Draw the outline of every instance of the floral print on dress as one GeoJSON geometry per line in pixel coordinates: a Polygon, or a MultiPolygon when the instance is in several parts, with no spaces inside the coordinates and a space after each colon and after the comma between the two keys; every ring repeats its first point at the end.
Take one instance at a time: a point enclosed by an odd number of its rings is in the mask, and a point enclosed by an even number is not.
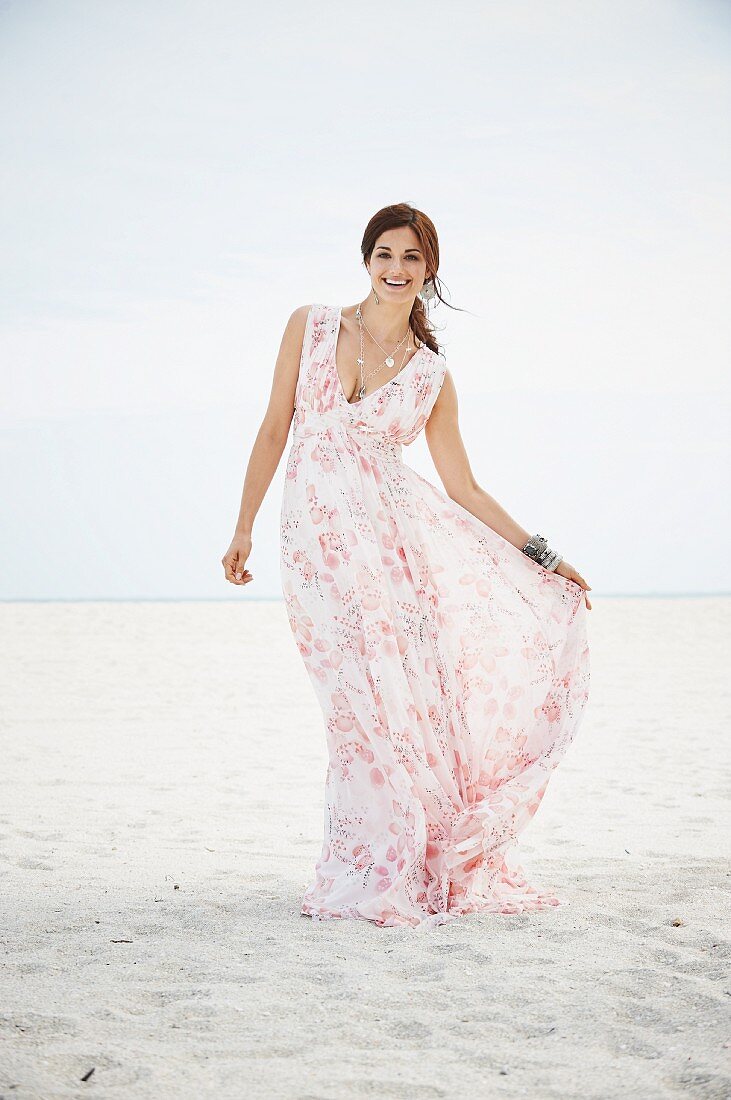
{"type": "Polygon", "coordinates": [[[540,566],[403,462],[402,452],[424,428],[445,379],[446,359],[423,344],[396,377],[351,406],[345,397],[334,362],[342,310],[317,303],[310,308],[303,343],[281,509],[281,583],[291,630],[322,710],[328,751],[322,848],[300,910],[315,919],[364,919],[381,926],[441,924],[470,912],[519,913],[563,904],[553,892],[528,883],[517,856],[517,838],[539,808],[551,774],[574,739],[588,699],[590,673],[584,595],[580,585],[540,566]]]}

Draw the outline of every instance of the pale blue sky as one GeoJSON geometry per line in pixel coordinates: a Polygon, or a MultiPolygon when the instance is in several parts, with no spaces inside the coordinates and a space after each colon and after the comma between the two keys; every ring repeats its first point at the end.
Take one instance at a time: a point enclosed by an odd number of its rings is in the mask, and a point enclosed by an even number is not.
{"type": "MultiPolygon", "coordinates": [[[[432,216],[441,238],[441,277],[462,314],[442,308],[434,315],[460,399],[463,435],[477,480],[527,529],[544,533],[600,593],[727,591],[729,374],[731,275],[731,5],[715,0],[638,2],[330,3],[45,2],[0,0],[1,196],[0,334],[3,507],[1,598],[245,598],[279,596],[278,521],[285,456],[254,526],[253,585],[237,590],[223,580],[220,560],[234,529],[245,466],[266,403],[282,330],[293,308],[305,302],[354,303],[368,292],[358,246],[367,219],[386,202],[411,201],[432,216]]],[[[423,437],[403,457],[438,484],[423,437]]]]}

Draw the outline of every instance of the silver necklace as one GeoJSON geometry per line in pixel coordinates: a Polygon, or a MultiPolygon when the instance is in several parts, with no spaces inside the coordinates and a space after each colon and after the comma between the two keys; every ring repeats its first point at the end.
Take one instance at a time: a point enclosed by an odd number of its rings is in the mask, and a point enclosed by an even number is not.
{"type": "MultiPolygon", "coordinates": [[[[383,364],[380,365],[363,378],[363,373],[361,369],[361,385],[358,391],[358,397],[361,401],[366,396],[365,387],[367,380],[382,369],[383,364]]],[[[405,363],[407,353],[409,349],[406,349],[403,354],[400,366],[393,377],[395,378],[401,371],[405,363]]]]}
{"type": "MultiPolygon", "coordinates": [[[[386,353],[380,344],[370,332],[364,322],[361,310],[361,304],[355,309],[359,324],[360,344],[360,356],[357,362],[360,370],[361,382],[357,395],[360,401],[366,396],[366,381],[381,370],[386,366],[392,368],[395,364],[395,355],[400,347],[410,334],[410,328],[398,343],[391,354],[386,353]],[[364,356],[363,333],[364,326],[373,340],[386,356],[385,360],[365,376],[363,370],[365,362],[364,356]]],[[[407,353],[413,349],[409,343],[405,349],[397,375],[403,368],[407,353]]]]}
{"type": "MultiPolygon", "coordinates": [[[[386,357],[385,364],[391,369],[394,365],[394,360],[393,356],[401,344],[408,336],[410,332],[410,328],[408,328],[406,334],[398,343],[393,353],[389,355],[378,341],[369,330],[362,316],[360,303],[356,311],[356,315],[361,323],[368,333],[371,338],[377,345],[386,357]]],[[[407,351],[412,349],[408,346],[407,351]]]]}

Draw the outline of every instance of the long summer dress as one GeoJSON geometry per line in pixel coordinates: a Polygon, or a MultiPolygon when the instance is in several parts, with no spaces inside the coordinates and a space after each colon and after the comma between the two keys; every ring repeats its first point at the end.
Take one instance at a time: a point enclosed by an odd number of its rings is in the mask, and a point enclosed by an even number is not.
{"type": "Polygon", "coordinates": [[[310,308],[303,342],[281,512],[281,581],[290,626],[325,719],[328,755],[322,849],[300,910],[315,919],[360,918],[381,926],[441,924],[469,912],[517,913],[560,905],[565,900],[528,883],[516,857],[517,837],[539,808],[551,774],[575,736],[589,693],[589,653],[583,588],[575,582],[543,568],[402,461],[402,452],[423,430],[445,378],[446,359],[422,344],[399,374],[357,403],[349,404],[337,374],[335,354],[342,309],[316,303],[310,308]]]}

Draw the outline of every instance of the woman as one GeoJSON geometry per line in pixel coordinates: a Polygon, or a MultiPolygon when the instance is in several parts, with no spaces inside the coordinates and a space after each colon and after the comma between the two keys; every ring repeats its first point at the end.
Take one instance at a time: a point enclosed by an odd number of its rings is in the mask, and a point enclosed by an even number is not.
{"type": "Polygon", "coordinates": [[[228,581],[247,585],[253,520],[280,460],[294,418],[281,511],[281,579],[289,622],[325,718],[328,753],[324,840],[313,880],[302,899],[301,913],[317,919],[356,918],[383,926],[439,924],[473,911],[515,913],[562,904],[556,896],[528,884],[514,854],[518,835],[536,811],[554,769],[576,733],[588,697],[589,655],[586,633],[587,583],[574,568],[511,518],[475,481],[460,434],[455,385],[432,334],[425,305],[438,291],[439,242],[431,219],[407,203],[381,209],[368,224],[360,247],[371,288],[361,304],[344,308],[317,304],[295,309],[284,331],[268,408],[249,461],[235,536],[222,562],[228,581]],[[423,430],[446,494],[402,462],[402,450],[423,430]]]}

